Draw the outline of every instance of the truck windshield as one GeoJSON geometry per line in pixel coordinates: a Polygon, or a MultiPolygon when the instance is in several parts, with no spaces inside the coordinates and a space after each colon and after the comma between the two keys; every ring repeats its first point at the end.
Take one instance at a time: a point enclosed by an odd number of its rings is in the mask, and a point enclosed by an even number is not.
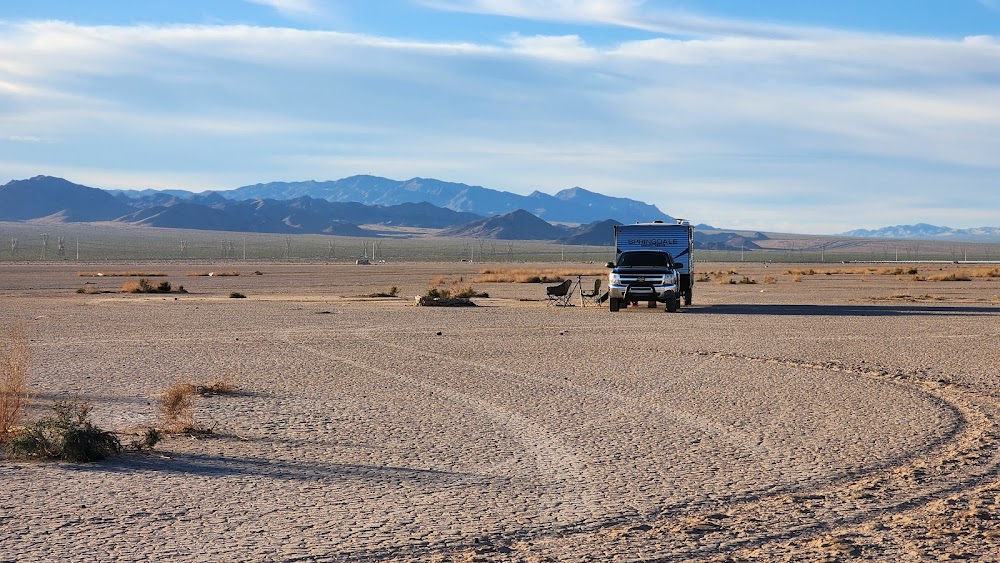
{"type": "Polygon", "coordinates": [[[633,251],[631,252],[623,252],[619,258],[618,267],[657,267],[662,268],[671,266],[672,261],[668,253],[656,251],[633,251]]]}

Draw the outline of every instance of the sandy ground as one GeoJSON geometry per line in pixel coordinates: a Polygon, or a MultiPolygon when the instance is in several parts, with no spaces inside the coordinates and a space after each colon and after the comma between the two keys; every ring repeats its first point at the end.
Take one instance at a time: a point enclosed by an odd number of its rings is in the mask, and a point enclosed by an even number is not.
{"type": "Polygon", "coordinates": [[[211,436],[170,435],[153,450],[89,464],[0,460],[0,561],[118,560],[309,561],[372,560],[491,561],[1000,560],[1000,279],[923,283],[908,275],[821,274],[793,277],[783,265],[700,264],[699,268],[752,276],[760,284],[697,283],[693,305],[673,314],[641,308],[546,307],[541,285],[473,283],[491,295],[475,308],[424,308],[412,304],[435,274],[473,280],[479,264],[386,264],[367,267],[317,264],[157,265],[0,265],[0,323],[23,319],[32,338],[34,418],[57,398],[90,401],[97,424],[123,431],[161,423],[157,396],[174,382],[230,379],[239,392],[196,400],[197,424],[214,430],[211,436]],[[122,278],[81,278],[77,272],[162,271],[191,292],[179,295],[76,294],[86,280],[107,291],[119,289],[122,278]],[[239,270],[239,277],[186,277],[185,272],[239,270]],[[361,298],[394,285],[405,299],[361,298]]]}

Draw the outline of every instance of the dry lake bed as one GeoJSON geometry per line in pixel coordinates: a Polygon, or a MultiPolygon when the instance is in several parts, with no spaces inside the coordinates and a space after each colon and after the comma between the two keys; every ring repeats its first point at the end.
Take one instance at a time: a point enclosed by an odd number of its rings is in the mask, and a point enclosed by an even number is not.
{"type": "Polygon", "coordinates": [[[1000,281],[987,267],[945,264],[870,266],[830,264],[700,264],[693,304],[674,314],[639,306],[611,314],[606,307],[549,307],[543,285],[479,281],[480,269],[559,269],[588,272],[587,289],[601,270],[596,264],[176,264],[7,264],[0,264],[0,325],[22,322],[30,337],[32,405],[29,420],[44,415],[54,399],[88,402],[96,424],[123,434],[163,424],[159,397],[172,383],[228,380],[235,393],[195,398],[194,422],[211,434],[170,434],[152,450],[85,464],[0,459],[0,561],[309,561],[374,560],[479,561],[1000,560],[1000,281]],[[436,278],[489,293],[470,308],[417,307],[413,302],[436,278]],[[158,273],[188,294],[127,294],[118,292],[125,272],[158,273]],[[399,297],[369,297],[395,286],[399,297]]]}

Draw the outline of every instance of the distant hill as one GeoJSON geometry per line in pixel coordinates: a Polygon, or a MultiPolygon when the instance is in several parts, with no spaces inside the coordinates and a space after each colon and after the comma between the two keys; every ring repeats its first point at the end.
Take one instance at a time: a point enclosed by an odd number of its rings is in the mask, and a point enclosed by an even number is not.
{"type": "Polygon", "coordinates": [[[53,216],[59,216],[62,220],[76,222],[105,221],[114,220],[133,211],[131,207],[103,190],[75,184],[64,179],[47,176],[36,176],[26,180],[14,180],[0,187],[0,220],[21,221],[53,216]]]}
{"type": "Polygon", "coordinates": [[[486,238],[504,240],[552,240],[560,238],[567,234],[567,230],[553,225],[524,210],[516,210],[509,213],[484,219],[443,230],[437,234],[443,237],[465,237],[486,238]]]}
{"type": "Polygon", "coordinates": [[[582,226],[571,235],[561,238],[558,242],[574,245],[609,246],[614,246],[614,227],[623,223],[610,219],[609,219],[582,226]]]}
{"type": "Polygon", "coordinates": [[[1000,227],[984,227],[969,229],[958,229],[932,225],[924,223],[914,225],[896,225],[873,230],[859,229],[844,233],[840,236],[872,238],[913,239],[944,241],[950,240],[970,242],[1000,242],[1000,227]]]}
{"type": "Polygon", "coordinates": [[[256,199],[292,199],[304,196],[336,202],[357,202],[369,205],[393,205],[424,202],[457,211],[474,213],[481,216],[494,216],[521,209],[551,222],[588,223],[612,217],[622,220],[644,222],[657,220],[674,221],[654,206],[636,200],[606,196],[577,187],[560,191],[553,196],[536,191],[527,196],[482,187],[422,178],[399,181],[375,176],[361,175],[331,181],[275,182],[251,185],[216,193],[233,200],[256,199]]]}
{"type": "Polygon", "coordinates": [[[769,238],[762,233],[756,233],[750,236],[743,235],[733,232],[719,232],[707,233],[696,230],[694,236],[694,248],[701,250],[754,250],[762,248],[753,241],[758,240],[766,240],[769,238]]]}

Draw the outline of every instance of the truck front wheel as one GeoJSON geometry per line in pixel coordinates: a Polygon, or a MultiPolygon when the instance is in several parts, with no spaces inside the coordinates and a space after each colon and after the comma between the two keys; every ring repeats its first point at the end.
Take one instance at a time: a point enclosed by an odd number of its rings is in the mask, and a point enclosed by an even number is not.
{"type": "Polygon", "coordinates": [[[666,311],[672,313],[677,311],[680,300],[679,298],[669,298],[666,303],[666,311]]]}
{"type": "Polygon", "coordinates": [[[609,308],[610,312],[618,312],[620,307],[621,300],[616,298],[609,298],[608,302],[609,304],[609,308]]]}

